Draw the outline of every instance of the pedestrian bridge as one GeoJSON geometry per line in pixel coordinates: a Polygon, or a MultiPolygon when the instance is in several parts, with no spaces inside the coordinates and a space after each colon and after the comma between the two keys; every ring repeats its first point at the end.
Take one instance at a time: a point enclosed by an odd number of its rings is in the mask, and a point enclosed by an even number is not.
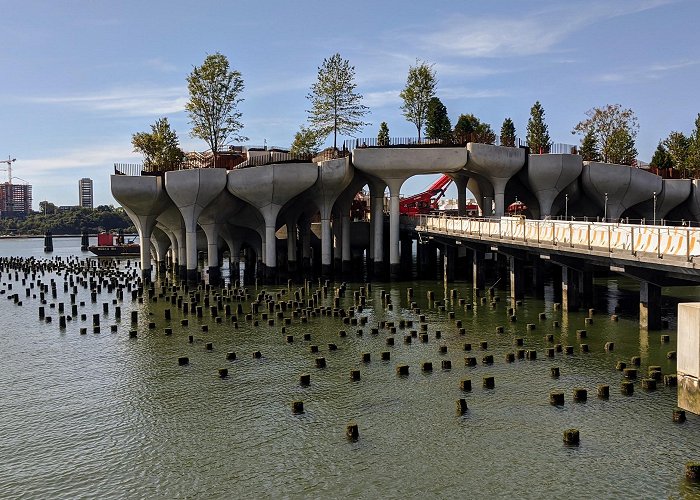
{"type": "Polygon", "coordinates": [[[555,250],[560,252],[609,258],[700,271],[700,228],[579,221],[541,220],[531,220],[523,217],[479,218],[420,216],[415,221],[415,228],[418,233],[447,235],[476,241],[492,243],[503,243],[537,249],[555,250]]]}

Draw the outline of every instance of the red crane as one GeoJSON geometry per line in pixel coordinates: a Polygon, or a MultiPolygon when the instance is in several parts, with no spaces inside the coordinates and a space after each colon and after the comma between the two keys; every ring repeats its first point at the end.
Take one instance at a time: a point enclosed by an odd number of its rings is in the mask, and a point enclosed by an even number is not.
{"type": "Polygon", "coordinates": [[[413,216],[421,214],[427,214],[438,209],[438,202],[449,186],[452,180],[448,175],[443,175],[423,192],[400,199],[400,214],[413,216]]]}

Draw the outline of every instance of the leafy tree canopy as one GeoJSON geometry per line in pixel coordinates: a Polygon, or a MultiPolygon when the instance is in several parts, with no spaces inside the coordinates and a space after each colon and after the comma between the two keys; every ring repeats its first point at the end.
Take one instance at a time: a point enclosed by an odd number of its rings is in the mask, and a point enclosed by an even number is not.
{"type": "Polygon", "coordinates": [[[212,55],[208,55],[202,65],[194,68],[187,79],[190,98],[185,107],[188,112],[192,129],[191,136],[205,141],[209,146],[214,154],[214,160],[216,164],[216,153],[231,140],[244,141],[248,138],[237,134],[243,127],[241,120],[242,115],[237,107],[243,99],[239,97],[245,87],[240,71],[230,70],[228,58],[218,52],[212,55]]]}
{"type": "Polygon", "coordinates": [[[584,161],[589,161],[598,162],[602,160],[598,146],[597,141],[593,132],[591,131],[586,133],[581,142],[580,153],[584,161]]]}
{"type": "Polygon", "coordinates": [[[536,100],[536,103],[532,106],[527,126],[527,142],[532,154],[548,153],[550,149],[551,143],[547,125],[544,120],[545,111],[540,102],[536,100]]]}
{"type": "Polygon", "coordinates": [[[320,136],[316,131],[302,125],[297,133],[291,146],[290,152],[293,154],[304,156],[304,155],[313,156],[319,152],[324,138],[320,136]]]}
{"type": "Polygon", "coordinates": [[[475,142],[489,144],[495,143],[496,136],[491,128],[490,124],[483,122],[473,114],[461,114],[454,129],[454,133],[455,141],[460,144],[464,144],[468,142],[475,142]]]}
{"type": "Polygon", "coordinates": [[[377,137],[377,146],[388,146],[390,141],[389,132],[389,128],[387,123],[383,121],[380,125],[379,130],[377,137]]]}
{"type": "Polygon", "coordinates": [[[664,169],[671,168],[673,164],[672,160],[662,142],[659,142],[650,163],[653,166],[660,169],[664,169]]]}
{"type": "Polygon", "coordinates": [[[516,136],[516,132],[514,124],[511,118],[506,118],[503,123],[501,128],[500,135],[500,146],[515,147],[516,136]]]}
{"type": "Polygon", "coordinates": [[[146,171],[167,171],[172,170],[184,159],[185,155],[179,146],[179,141],[175,132],[171,129],[167,118],[160,118],[151,127],[151,132],[140,132],[132,135],[132,143],[135,152],[143,154],[144,158],[144,166],[146,171]]]}
{"type": "Polygon", "coordinates": [[[310,125],[323,140],[332,132],[334,136],[333,147],[337,149],[337,138],[338,134],[352,135],[368,124],[361,120],[370,110],[362,104],[363,96],[356,92],[355,67],[337,53],[325,60],[318,69],[317,81],[311,86],[311,91],[307,96],[311,104],[311,108],[308,112],[310,125]]]}
{"type": "Polygon", "coordinates": [[[427,118],[428,106],[431,99],[435,95],[435,91],[437,84],[436,74],[432,64],[416,60],[415,66],[410,66],[405,87],[401,92],[400,96],[403,101],[401,109],[405,118],[416,126],[418,135],[418,140],[420,141],[423,128],[427,118]]]}
{"type": "Polygon", "coordinates": [[[426,117],[426,138],[438,140],[449,141],[452,136],[452,127],[447,113],[447,109],[438,97],[432,97],[429,102],[426,117]]]}
{"type": "Polygon", "coordinates": [[[617,155],[621,139],[624,138],[624,142],[631,140],[633,144],[639,128],[636,116],[632,110],[624,108],[619,104],[609,104],[602,107],[591,108],[586,113],[587,119],[581,121],[574,128],[572,133],[591,134],[595,139],[597,148],[600,152],[602,161],[610,163],[617,163],[609,156],[609,152],[617,155]]]}

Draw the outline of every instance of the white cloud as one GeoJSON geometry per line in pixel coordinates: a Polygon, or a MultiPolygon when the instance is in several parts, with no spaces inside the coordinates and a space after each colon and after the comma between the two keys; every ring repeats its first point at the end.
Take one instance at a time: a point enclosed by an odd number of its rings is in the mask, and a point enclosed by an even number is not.
{"type": "Polygon", "coordinates": [[[368,92],[363,94],[363,104],[371,108],[379,108],[389,106],[400,106],[402,102],[399,95],[401,91],[397,89],[395,90],[368,92]]]}
{"type": "Polygon", "coordinates": [[[593,77],[591,80],[604,83],[631,82],[643,80],[654,80],[662,78],[668,73],[698,65],[700,61],[679,61],[675,62],[656,63],[641,67],[626,68],[622,68],[614,72],[604,73],[593,77]]]}
{"type": "Polygon", "coordinates": [[[71,171],[90,168],[111,170],[114,163],[124,162],[125,163],[132,162],[136,163],[141,161],[141,156],[133,152],[130,145],[108,145],[97,145],[85,148],[61,151],[49,156],[18,161],[13,168],[30,182],[46,184],[46,175],[56,174],[62,171],[71,171]]]}
{"type": "Polygon", "coordinates": [[[421,37],[422,44],[442,54],[450,54],[467,57],[517,57],[543,54],[553,52],[557,45],[569,35],[586,27],[600,21],[643,11],[671,3],[677,0],[650,0],[646,1],[630,0],[620,0],[613,2],[568,2],[562,7],[551,7],[546,10],[533,12],[524,15],[519,11],[508,17],[478,17],[454,16],[430,34],[421,37]]]}
{"type": "Polygon", "coordinates": [[[184,111],[184,107],[188,99],[186,87],[152,88],[134,88],[119,88],[78,95],[50,96],[44,96],[27,98],[26,101],[39,104],[75,107],[89,111],[130,116],[150,116],[171,114],[184,111]]]}

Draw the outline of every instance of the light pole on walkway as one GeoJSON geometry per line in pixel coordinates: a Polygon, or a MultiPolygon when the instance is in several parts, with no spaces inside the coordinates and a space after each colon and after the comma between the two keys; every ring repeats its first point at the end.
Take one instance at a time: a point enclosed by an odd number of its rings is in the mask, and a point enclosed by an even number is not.
{"type": "Polygon", "coordinates": [[[607,210],[608,198],[608,194],[606,191],[605,195],[605,199],[604,214],[604,218],[603,222],[606,222],[607,220],[607,210]]]}

